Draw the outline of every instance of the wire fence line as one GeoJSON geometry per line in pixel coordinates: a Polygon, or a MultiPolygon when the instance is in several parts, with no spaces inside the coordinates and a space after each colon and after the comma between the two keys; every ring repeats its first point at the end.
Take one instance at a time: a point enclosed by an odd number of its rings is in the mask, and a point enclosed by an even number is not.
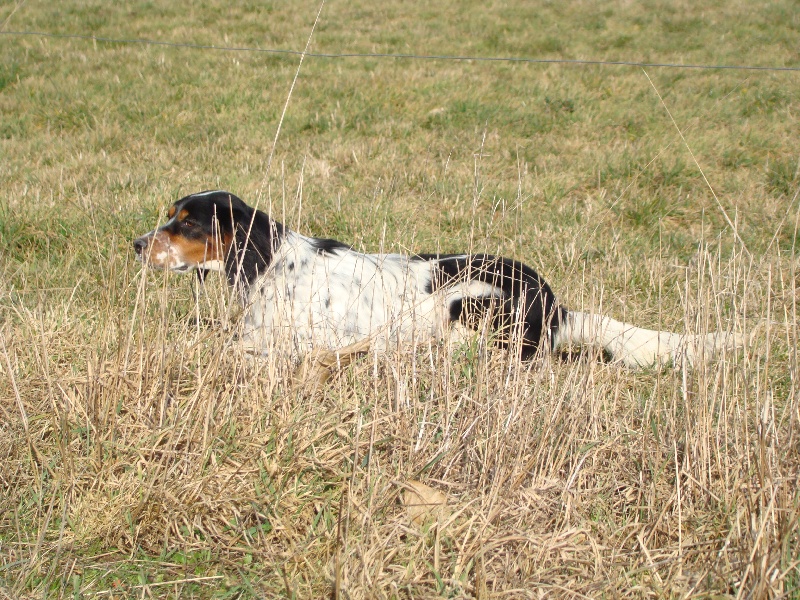
{"type": "Polygon", "coordinates": [[[499,57],[398,53],[365,53],[349,52],[335,53],[305,52],[297,50],[236,46],[224,46],[178,42],[138,38],[111,38],[92,35],[55,33],[36,31],[0,31],[1,36],[21,36],[66,39],[74,39],[113,44],[134,44],[228,52],[264,53],[278,55],[291,55],[327,59],[362,58],[409,60],[499,62],[541,64],[558,64],[592,66],[617,66],[647,68],[666,68],[704,70],[731,70],[785,72],[800,72],[800,66],[780,66],[705,64],[691,64],[660,62],[626,61],[618,61],[583,59],[510,57],[499,57]]]}

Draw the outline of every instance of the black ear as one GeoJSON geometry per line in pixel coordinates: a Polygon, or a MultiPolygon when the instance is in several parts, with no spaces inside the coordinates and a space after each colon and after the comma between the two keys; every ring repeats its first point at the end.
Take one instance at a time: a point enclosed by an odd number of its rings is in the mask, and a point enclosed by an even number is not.
{"type": "Polygon", "coordinates": [[[223,200],[222,204],[218,210],[218,214],[217,218],[223,223],[230,223],[232,229],[236,229],[238,225],[244,225],[249,227],[255,211],[236,196],[231,195],[223,200]]]}

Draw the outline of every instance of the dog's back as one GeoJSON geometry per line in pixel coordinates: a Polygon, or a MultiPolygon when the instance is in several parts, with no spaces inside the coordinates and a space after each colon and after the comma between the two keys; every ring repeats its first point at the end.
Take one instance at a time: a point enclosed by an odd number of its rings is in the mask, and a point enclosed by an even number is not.
{"type": "Polygon", "coordinates": [[[486,255],[435,255],[363,254],[347,246],[288,232],[273,256],[273,262],[251,291],[244,333],[251,344],[267,346],[276,335],[290,335],[300,354],[319,347],[334,349],[371,337],[379,347],[398,342],[416,342],[443,336],[454,322],[474,327],[484,320],[490,320],[497,343],[508,345],[515,334],[519,334],[522,352],[527,356],[537,351],[543,332],[549,338],[549,328],[556,328],[559,314],[552,292],[536,273],[520,263],[486,255]]]}

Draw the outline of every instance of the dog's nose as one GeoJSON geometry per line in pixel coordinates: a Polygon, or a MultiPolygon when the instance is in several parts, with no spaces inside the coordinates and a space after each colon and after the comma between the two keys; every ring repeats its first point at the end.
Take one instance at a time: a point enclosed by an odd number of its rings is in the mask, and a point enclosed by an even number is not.
{"type": "Polygon", "coordinates": [[[146,240],[142,238],[138,238],[133,243],[135,250],[136,254],[141,256],[143,251],[145,250],[148,244],[146,240]]]}

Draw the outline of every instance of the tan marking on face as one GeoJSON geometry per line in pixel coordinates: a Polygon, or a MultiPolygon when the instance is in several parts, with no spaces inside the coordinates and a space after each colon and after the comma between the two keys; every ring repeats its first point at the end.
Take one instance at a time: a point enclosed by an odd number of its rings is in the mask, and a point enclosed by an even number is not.
{"type": "Polygon", "coordinates": [[[189,265],[194,266],[213,261],[217,261],[224,262],[228,250],[230,246],[231,236],[227,233],[221,240],[216,236],[208,236],[203,239],[188,239],[179,235],[170,235],[170,241],[176,258],[189,265]]]}
{"type": "Polygon", "coordinates": [[[186,264],[196,266],[208,261],[217,260],[223,260],[221,254],[215,247],[219,244],[213,244],[211,239],[199,240],[191,240],[178,236],[172,236],[172,242],[176,257],[186,264]]]}
{"type": "Polygon", "coordinates": [[[222,234],[221,245],[216,235],[215,236],[215,245],[219,247],[219,252],[223,258],[228,255],[228,253],[231,247],[232,238],[232,234],[227,232],[222,234]]]}
{"type": "Polygon", "coordinates": [[[174,205],[170,207],[168,211],[168,218],[170,218],[170,219],[175,216],[176,211],[176,207],[174,205]]]}
{"type": "Polygon", "coordinates": [[[178,215],[177,218],[178,221],[181,221],[187,218],[190,212],[186,209],[182,209],[178,215]]]}
{"type": "Polygon", "coordinates": [[[206,237],[202,239],[189,239],[179,234],[170,233],[166,230],[162,229],[155,232],[149,237],[147,250],[142,254],[141,260],[153,267],[167,269],[183,267],[194,268],[204,264],[216,263],[223,265],[232,241],[232,234],[224,233],[221,240],[215,235],[206,237]]]}

